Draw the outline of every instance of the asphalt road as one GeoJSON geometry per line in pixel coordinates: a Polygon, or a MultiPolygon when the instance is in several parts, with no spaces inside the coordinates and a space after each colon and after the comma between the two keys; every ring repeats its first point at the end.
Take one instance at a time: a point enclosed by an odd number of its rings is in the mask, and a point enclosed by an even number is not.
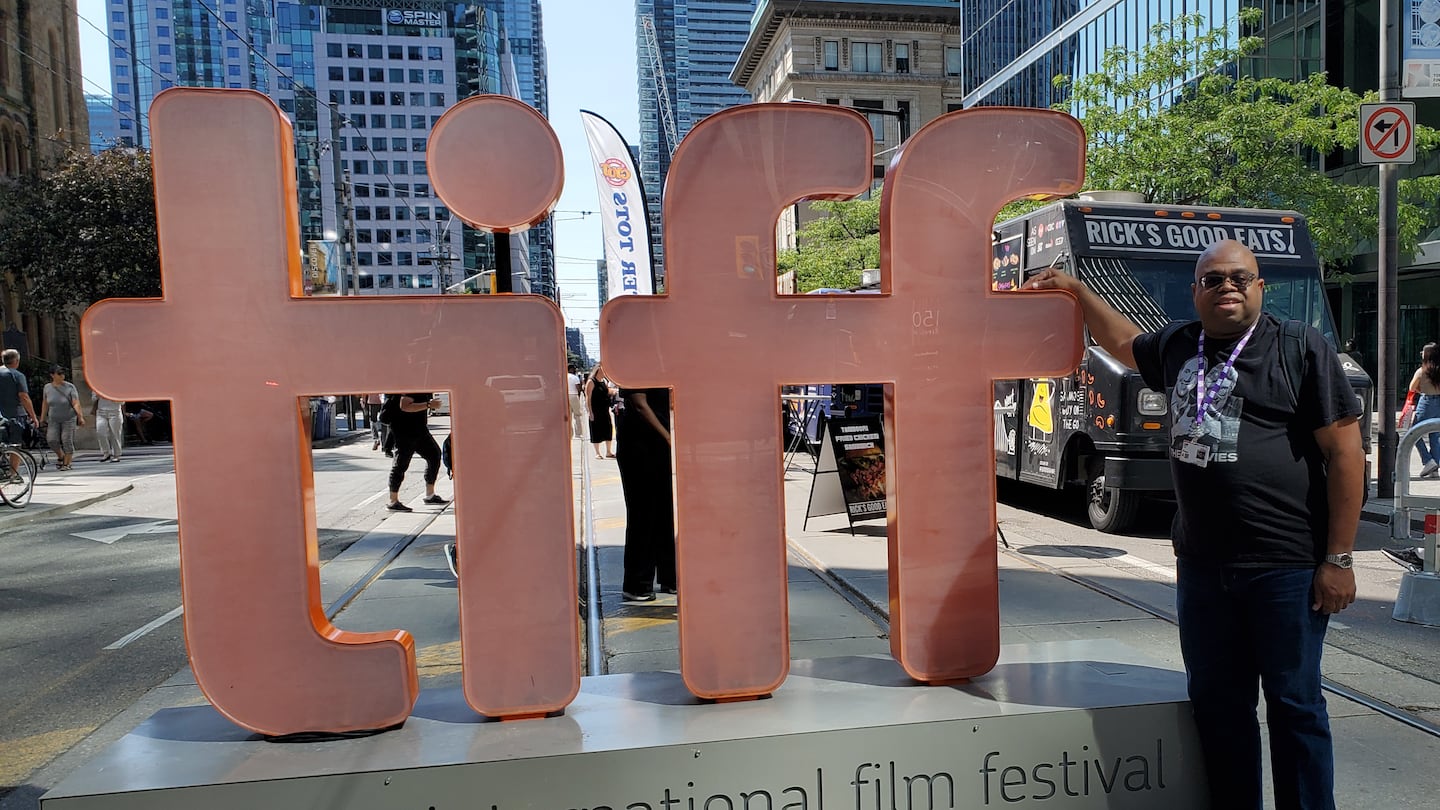
{"type": "MultiPolygon", "coordinates": [[[[7,530],[0,545],[0,683],[5,684],[5,697],[0,702],[0,798],[10,793],[31,774],[186,665],[181,623],[173,459],[158,447],[126,455],[136,474],[133,491],[73,513],[7,530]]],[[[320,559],[327,561],[381,522],[385,515],[387,459],[363,441],[314,452],[320,559]]],[[[401,495],[407,499],[421,493],[423,461],[416,459],[401,495]]]]}

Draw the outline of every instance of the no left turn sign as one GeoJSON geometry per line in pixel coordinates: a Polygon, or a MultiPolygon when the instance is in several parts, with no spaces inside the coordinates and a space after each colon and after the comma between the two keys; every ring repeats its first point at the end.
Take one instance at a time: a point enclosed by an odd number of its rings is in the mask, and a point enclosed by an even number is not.
{"type": "Polygon", "coordinates": [[[1359,118],[1361,126],[1360,148],[1361,164],[1399,163],[1410,164],[1415,162],[1414,115],[1414,102],[1383,102],[1361,105],[1359,118]]]}

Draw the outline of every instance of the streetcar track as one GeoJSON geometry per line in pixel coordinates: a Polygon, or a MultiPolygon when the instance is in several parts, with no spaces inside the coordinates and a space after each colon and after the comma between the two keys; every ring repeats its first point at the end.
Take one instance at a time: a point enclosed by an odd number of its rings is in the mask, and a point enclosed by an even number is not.
{"type": "MultiPolygon", "coordinates": [[[[1068,572],[1015,550],[1000,549],[1002,553],[1141,611],[1178,627],[1178,619],[1169,611],[1122,593],[1115,589],[1085,577],[1068,572]]],[[[1352,701],[1402,724],[1440,739],[1440,726],[1414,713],[1388,703],[1372,695],[1322,677],[1322,688],[1326,691],[1352,701]]],[[[1389,669],[1394,669],[1383,662],[1326,642],[1327,645],[1389,669]]]]}

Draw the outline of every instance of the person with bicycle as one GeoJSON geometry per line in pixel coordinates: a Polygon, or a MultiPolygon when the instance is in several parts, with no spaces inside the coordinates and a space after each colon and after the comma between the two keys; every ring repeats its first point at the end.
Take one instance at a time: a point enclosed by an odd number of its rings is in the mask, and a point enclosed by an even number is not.
{"type": "MultiPolygon", "coordinates": [[[[20,352],[14,349],[7,349],[0,353],[0,443],[22,444],[24,424],[20,419],[22,412],[27,415],[32,425],[39,424],[28,390],[28,384],[24,375],[18,371],[20,352]]],[[[13,468],[17,459],[12,459],[12,469],[5,472],[12,476],[19,473],[13,468]]]]}

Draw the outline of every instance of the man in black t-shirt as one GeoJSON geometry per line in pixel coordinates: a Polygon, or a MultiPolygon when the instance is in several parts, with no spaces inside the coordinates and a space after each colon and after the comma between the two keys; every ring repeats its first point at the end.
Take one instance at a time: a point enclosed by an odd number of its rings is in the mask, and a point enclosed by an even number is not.
{"type": "Polygon", "coordinates": [[[1362,502],[1364,457],[1357,417],[1361,411],[1336,355],[1315,329],[1305,326],[1298,391],[1281,360],[1286,351],[1281,323],[1261,312],[1264,288],[1254,253],[1237,241],[1209,246],[1196,263],[1193,302],[1199,319],[1171,333],[1145,333],[1074,277],[1046,269],[1025,286],[1036,289],[1065,289],[1078,297],[1091,337],[1116,359],[1139,370],[1148,387],[1171,390],[1171,463],[1178,508],[1171,534],[1177,557],[1177,609],[1190,698],[1204,753],[1212,807],[1259,808],[1262,803],[1261,743],[1257,715],[1257,681],[1266,693],[1276,807],[1333,808],[1333,747],[1321,685],[1320,660],[1328,618],[1353,602],[1356,591],[1350,560],[1362,502]]]}

